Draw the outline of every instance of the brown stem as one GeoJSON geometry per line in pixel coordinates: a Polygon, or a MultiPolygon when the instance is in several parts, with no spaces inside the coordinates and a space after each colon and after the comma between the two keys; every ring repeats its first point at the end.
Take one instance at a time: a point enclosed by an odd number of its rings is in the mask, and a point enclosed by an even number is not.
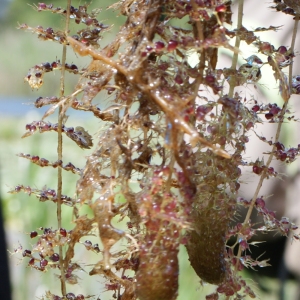
{"type": "MultiPolygon", "coordinates": [[[[237,29],[237,33],[235,43],[235,48],[238,49],[239,49],[240,45],[240,38],[238,35],[239,30],[242,28],[243,10],[244,0],[239,0],[238,5],[238,12],[237,29]]],[[[230,83],[229,81],[230,86],[229,93],[229,97],[233,97],[236,80],[235,76],[231,76],[230,83]]],[[[238,52],[234,52],[231,69],[234,70],[236,70],[238,58],[238,52]]]]}
{"type": "MultiPolygon", "coordinates": [[[[197,98],[200,85],[202,82],[203,78],[203,74],[205,66],[205,49],[202,49],[201,47],[200,54],[199,71],[199,75],[194,83],[194,97],[193,101],[194,103],[196,98],[197,98]]],[[[204,39],[203,25],[201,21],[199,20],[197,20],[193,23],[195,23],[195,37],[200,41],[198,42],[203,43],[204,39]]],[[[195,0],[192,0],[191,3],[194,12],[195,11],[196,12],[198,8],[198,6],[195,2],[195,0]]]]}
{"type": "MultiPolygon", "coordinates": [[[[58,228],[62,228],[62,211],[61,213],[62,205],[61,197],[62,193],[62,169],[58,167],[57,188],[57,214],[58,228]]],[[[63,145],[62,130],[63,120],[65,115],[62,106],[59,107],[58,124],[58,146],[57,148],[58,160],[62,161],[63,152],[63,145]]],[[[63,296],[67,295],[66,294],[66,287],[64,267],[63,252],[62,246],[60,244],[59,249],[59,255],[60,259],[59,263],[60,267],[60,271],[61,291],[63,296]]],[[[66,54],[67,50],[66,45],[63,45],[62,58],[62,64],[60,82],[60,100],[64,96],[65,76],[65,72],[66,54]]],[[[70,12],[71,0],[67,0],[67,10],[65,28],[65,35],[68,36],[70,17],[70,12]]]]}

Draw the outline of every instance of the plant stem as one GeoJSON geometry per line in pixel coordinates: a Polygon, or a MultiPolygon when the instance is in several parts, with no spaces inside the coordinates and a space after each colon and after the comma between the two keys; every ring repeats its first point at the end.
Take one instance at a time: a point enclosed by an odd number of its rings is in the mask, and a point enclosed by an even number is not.
{"type": "MultiPolygon", "coordinates": [[[[195,101],[198,95],[199,87],[203,80],[203,74],[205,66],[205,50],[202,48],[200,51],[199,73],[199,75],[197,78],[194,83],[194,93],[193,106],[195,103],[195,101]]],[[[200,43],[203,43],[204,41],[203,25],[201,21],[199,19],[194,21],[195,29],[195,38],[199,40],[200,43]]],[[[192,6],[194,11],[196,12],[198,8],[197,3],[196,5],[195,0],[192,0],[191,3],[192,6]]]]}
{"type": "MultiPolygon", "coordinates": [[[[235,48],[239,50],[240,44],[239,30],[243,27],[242,26],[243,12],[244,0],[239,0],[238,3],[238,10],[237,29],[237,33],[235,43],[235,48]]],[[[229,97],[233,97],[234,90],[236,82],[236,80],[235,76],[231,76],[229,83],[230,84],[229,93],[229,97]]],[[[238,52],[234,52],[231,69],[235,71],[237,66],[238,56],[238,52]]]]}
{"type": "MultiPolygon", "coordinates": [[[[298,24],[299,24],[300,15],[296,15],[294,25],[292,39],[291,43],[291,47],[290,49],[293,54],[296,40],[298,24]]],[[[292,83],[292,79],[293,63],[291,63],[289,67],[289,83],[290,93],[291,91],[292,83]]]]}
{"type": "MultiPolygon", "coordinates": [[[[57,188],[57,214],[58,228],[62,228],[61,211],[62,203],[61,199],[62,191],[62,169],[58,167],[57,188]]],[[[63,108],[61,105],[59,109],[58,122],[58,146],[57,148],[58,160],[62,161],[63,153],[62,154],[63,147],[62,128],[64,116],[63,108]]],[[[64,97],[65,79],[65,68],[67,47],[64,43],[62,54],[62,63],[60,83],[60,98],[64,97]]],[[[59,246],[60,268],[61,291],[63,296],[67,295],[66,294],[66,288],[63,259],[63,251],[62,246],[59,246]]],[[[67,10],[65,26],[65,34],[67,37],[69,29],[70,13],[71,0],[67,0],[67,10]]]]}

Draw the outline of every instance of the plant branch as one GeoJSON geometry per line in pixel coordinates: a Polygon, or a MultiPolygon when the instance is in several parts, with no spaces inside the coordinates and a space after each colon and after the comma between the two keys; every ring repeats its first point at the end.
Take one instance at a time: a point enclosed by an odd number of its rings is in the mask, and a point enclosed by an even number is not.
{"type": "MultiPolygon", "coordinates": [[[[61,197],[62,193],[62,169],[58,167],[57,188],[57,212],[58,228],[62,228],[62,218],[61,214],[62,201],[61,197]]],[[[62,130],[64,115],[63,107],[61,106],[59,107],[58,124],[58,144],[57,148],[58,160],[62,160],[63,154],[63,145],[62,130]]],[[[62,54],[62,65],[60,83],[60,100],[64,96],[65,82],[65,68],[67,47],[64,43],[62,54]]],[[[63,250],[61,244],[59,247],[60,267],[61,291],[63,296],[67,295],[66,294],[66,288],[63,259],[63,250]]],[[[65,35],[68,36],[70,17],[70,12],[71,0],[67,0],[67,10],[65,26],[65,35]]]]}
{"type": "MultiPolygon", "coordinates": [[[[237,31],[235,43],[235,49],[239,49],[240,45],[240,42],[239,31],[242,27],[243,13],[244,0],[239,0],[238,3],[238,14],[237,27],[237,31]]],[[[233,97],[234,89],[236,84],[236,80],[235,76],[231,76],[229,83],[230,85],[229,93],[229,97],[231,98],[233,97]]],[[[231,69],[234,70],[236,70],[238,58],[238,52],[234,52],[231,69]]]]}

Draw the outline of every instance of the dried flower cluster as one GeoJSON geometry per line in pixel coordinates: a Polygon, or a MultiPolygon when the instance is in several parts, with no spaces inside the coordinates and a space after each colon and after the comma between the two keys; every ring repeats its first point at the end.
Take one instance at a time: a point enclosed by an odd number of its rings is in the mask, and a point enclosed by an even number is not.
{"type": "MultiPolygon", "coordinates": [[[[76,243],[82,243],[86,249],[101,254],[88,274],[104,277],[107,281],[106,287],[117,300],[157,300],[176,299],[178,291],[178,253],[180,245],[185,245],[193,268],[202,281],[218,285],[215,292],[205,299],[219,299],[219,294],[241,300],[244,296],[257,297],[239,273],[244,267],[267,266],[267,262],[254,260],[247,252],[257,231],[277,230],[285,235],[298,228],[286,218],[277,221],[274,213],[266,208],[263,198],[258,196],[260,185],[249,201],[238,196],[242,166],[249,166],[261,181],[279,175],[270,164],[273,158],[288,163],[294,161],[299,153],[299,145],[295,148],[286,148],[278,139],[281,122],[294,120],[288,115],[287,104],[292,93],[300,94],[300,75],[287,77],[282,68],[292,68],[295,49],[282,46],[276,50],[268,41],[261,41],[255,32],[276,30],[276,27],[247,29],[242,25],[242,4],[238,16],[238,28],[229,30],[232,20],[231,1],[218,0],[164,1],[158,0],[142,1],[124,0],[110,6],[128,18],[111,43],[100,47],[98,43],[109,28],[97,20],[98,9],[90,11],[87,5],[63,8],[43,3],[36,5],[37,11],[60,14],[86,26],[73,34],[39,26],[35,28],[22,24],[20,28],[37,34],[40,39],[53,41],[73,49],[79,56],[91,56],[90,66],[80,70],[76,65],[58,61],[42,63],[31,68],[25,79],[34,90],[44,84],[43,75],[56,69],[78,74],[79,80],[72,94],[37,98],[35,107],[51,106],[42,119],[26,125],[25,138],[36,132],[56,131],[60,137],[63,133],[83,149],[94,147],[82,170],[71,162],[64,166],[60,156],[54,164],[36,155],[23,154],[19,155],[42,167],[51,167],[71,172],[80,176],[76,186],[76,197],[65,196],[51,188],[36,189],[19,185],[12,192],[23,192],[34,195],[41,201],[51,200],[56,203],[74,207],[75,217],[73,230],[45,228],[29,233],[35,242],[31,250],[15,249],[29,259],[28,266],[38,270],[59,269],[62,288],[62,295],[45,294],[45,299],[85,299],[89,297],[72,293],[72,285],[66,289],[65,284],[78,284],[79,278],[72,272],[84,268],[73,261],[76,243]],[[273,69],[284,104],[281,108],[276,103],[265,104],[233,92],[236,86],[258,83],[262,75],[261,66],[268,63],[273,69]],[[243,156],[249,140],[249,132],[254,130],[257,123],[263,122],[261,116],[265,117],[264,122],[278,123],[278,135],[272,140],[258,137],[270,145],[270,158],[266,164],[263,160],[250,161],[243,156]],[[66,126],[65,112],[71,109],[90,112],[101,122],[101,129],[93,143],[91,135],[80,125],[75,128],[66,126]],[[240,68],[236,67],[240,41],[254,44],[264,61],[254,54],[240,68]],[[217,69],[218,51],[222,47],[229,49],[233,57],[232,67],[217,69]],[[92,101],[101,91],[109,96],[110,105],[103,111],[92,101]],[[244,222],[231,225],[239,206],[248,207],[248,214],[244,222]],[[250,215],[254,207],[266,223],[257,229],[251,225],[250,215]],[[112,218],[128,219],[127,230],[120,230],[112,224],[112,218]],[[99,236],[102,245],[93,245],[86,237],[95,231],[99,236]],[[44,120],[58,109],[60,120],[56,125],[44,120]],[[88,205],[93,211],[92,219],[80,213],[82,205],[88,205]],[[176,27],[169,22],[183,18],[187,20],[187,28],[176,27]],[[125,249],[112,253],[112,247],[121,239],[125,249]],[[196,64],[191,64],[189,58],[192,53],[198,58],[196,64]],[[231,247],[225,245],[229,239],[237,240],[231,247]],[[234,37],[236,41],[235,47],[231,45],[234,37]]],[[[299,17],[299,6],[296,1],[274,1],[274,9],[293,15],[297,24],[299,17]]]]}

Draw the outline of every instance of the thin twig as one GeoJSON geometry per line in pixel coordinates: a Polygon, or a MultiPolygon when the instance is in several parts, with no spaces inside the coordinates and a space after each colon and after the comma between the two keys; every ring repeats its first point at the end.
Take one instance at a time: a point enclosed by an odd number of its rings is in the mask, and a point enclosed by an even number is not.
{"type": "MultiPolygon", "coordinates": [[[[62,215],[61,211],[62,203],[61,199],[62,191],[62,169],[58,167],[57,188],[57,214],[58,228],[62,227],[62,215]]],[[[63,154],[63,147],[62,128],[64,116],[63,109],[62,105],[59,107],[58,124],[58,145],[57,150],[58,156],[58,160],[62,160],[63,154]]],[[[60,98],[64,97],[65,79],[65,71],[66,55],[67,49],[64,43],[62,54],[62,63],[60,83],[60,98]]],[[[59,255],[60,259],[59,263],[60,265],[60,269],[61,291],[63,296],[67,295],[66,294],[66,286],[64,270],[63,257],[63,250],[61,244],[59,247],[59,255]]],[[[71,0],[67,0],[67,10],[65,26],[65,35],[68,36],[70,17],[70,12],[71,0]]]]}
{"type": "MultiPolygon", "coordinates": [[[[239,0],[238,3],[238,12],[237,27],[237,31],[235,43],[235,48],[238,49],[239,49],[240,45],[240,42],[239,31],[242,27],[243,11],[244,0],[239,0]]],[[[236,82],[236,80],[235,76],[231,76],[229,83],[230,85],[229,93],[229,97],[233,97],[234,90],[236,82]]],[[[231,69],[234,70],[236,70],[238,58],[238,52],[234,52],[231,69]]]]}
{"type": "MultiPolygon", "coordinates": [[[[203,74],[205,66],[205,49],[201,48],[199,52],[200,52],[199,72],[199,74],[194,83],[194,94],[193,105],[195,104],[196,98],[197,98],[200,85],[202,83],[203,79],[203,74]]],[[[195,34],[200,43],[203,43],[204,41],[203,23],[198,19],[196,21],[195,19],[196,34],[195,34]]],[[[194,11],[196,12],[198,8],[197,3],[196,5],[195,0],[192,0],[191,3],[194,11]]]]}

